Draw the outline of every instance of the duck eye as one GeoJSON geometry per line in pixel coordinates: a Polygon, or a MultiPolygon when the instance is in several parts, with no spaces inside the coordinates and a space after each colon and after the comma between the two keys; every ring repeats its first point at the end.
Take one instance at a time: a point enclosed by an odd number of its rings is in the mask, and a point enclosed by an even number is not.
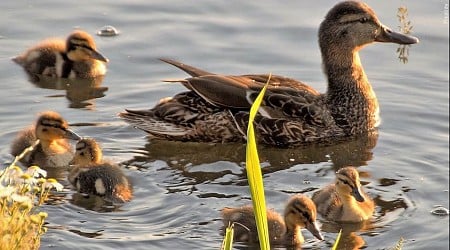
{"type": "Polygon", "coordinates": [[[339,177],[339,179],[343,184],[348,185],[349,185],[349,182],[347,180],[341,179],[339,177]]]}
{"type": "Polygon", "coordinates": [[[82,152],[81,151],[80,156],[84,156],[84,154],[86,153],[82,152]]]}
{"type": "Polygon", "coordinates": [[[368,20],[368,18],[364,17],[358,20],[360,21],[358,22],[362,23],[366,23],[368,20]]]}

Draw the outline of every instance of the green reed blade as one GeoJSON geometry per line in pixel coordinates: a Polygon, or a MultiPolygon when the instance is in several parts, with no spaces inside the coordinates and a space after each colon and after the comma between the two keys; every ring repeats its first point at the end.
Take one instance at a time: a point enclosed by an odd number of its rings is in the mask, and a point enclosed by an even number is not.
{"type": "Polygon", "coordinates": [[[226,229],[225,237],[223,242],[222,245],[221,249],[224,250],[231,250],[232,248],[233,239],[234,235],[234,224],[230,224],[232,225],[228,225],[228,227],[226,229]]]}
{"type": "Polygon", "coordinates": [[[261,103],[269,81],[270,81],[271,75],[269,75],[268,81],[252,105],[250,111],[247,134],[246,161],[246,166],[247,174],[254,210],[260,245],[260,249],[265,250],[270,248],[267,219],[266,208],[264,193],[264,188],[261,169],[257,149],[255,135],[253,124],[253,122],[261,103]]]}
{"type": "Polygon", "coordinates": [[[331,250],[336,250],[339,243],[341,237],[342,229],[341,229],[338,234],[335,242],[331,250]]]}

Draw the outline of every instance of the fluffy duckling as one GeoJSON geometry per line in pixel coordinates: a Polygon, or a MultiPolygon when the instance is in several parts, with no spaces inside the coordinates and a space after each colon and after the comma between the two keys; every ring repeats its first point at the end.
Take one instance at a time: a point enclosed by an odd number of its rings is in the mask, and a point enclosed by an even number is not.
{"type": "Polygon", "coordinates": [[[123,173],[118,166],[102,161],[102,151],[97,142],[93,139],[81,139],[76,145],[76,152],[72,162],[74,166],[70,172],[68,177],[69,181],[79,192],[103,196],[113,201],[123,202],[130,201],[132,197],[132,193],[131,186],[127,178],[123,173]]]}
{"type": "Polygon", "coordinates": [[[269,78],[268,74],[228,75],[221,75],[208,72],[173,60],[163,59],[163,61],[173,65],[190,74],[190,78],[179,80],[189,91],[178,94],[172,98],[163,100],[150,110],[127,110],[119,114],[125,121],[155,137],[178,141],[227,142],[244,141],[250,107],[260,90],[269,79],[269,86],[254,124],[260,141],[266,144],[285,147],[311,143],[337,141],[361,134],[366,134],[376,128],[380,122],[378,101],[360,61],[359,52],[365,46],[375,42],[406,44],[414,44],[418,42],[417,38],[392,31],[381,23],[372,9],[367,5],[359,1],[345,1],[336,4],[328,13],[319,28],[319,43],[321,51],[324,71],[328,80],[327,92],[320,93],[302,82],[281,76],[273,75],[269,78]]]}
{"type": "Polygon", "coordinates": [[[318,212],[327,219],[342,222],[360,222],[370,219],[374,211],[374,202],[362,189],[360,182],[358,171],[353,167],[346,167],[337,171],[335,183],[327,186],[315,193],[312,198],[317,207],[318,212]]]}
{"type": "MultiPolygon", "coordinates": [[[[316,223],[316,207],[312,200],[306,196],[301,194],[298,194],[291,197],[288,201],[285,210],[283,219],[281,215],[272,210],[267,210],[268,227],[271,244],[284,244],[292,246],[298,246],[305,241],[301,232],[301,228],[305,228],[311,232],[317,239],[324,240],[316,223]]],[[[258,241],[258,236],[257,229],[253,212],[253,207],[250,205],[237,208],[224,208],[222,211],[223,222],[225,227],[232,223],[237,223],[234,228],[234,238],[239,241],[256,242],[258,241]]]]}
{"type": "Polygon", "coordinates": [[[65,41],[60,39],[48,39],[29,49],[23,54],[12,59],[24,68],[27,73],[32,74],[36,74],[54,77],[77,79],[78,78],[90,78],[103,75],[107,72],[105,63],[109,60],[98,52],[93,37],[87,33],[81,30],[74,30],[65,41]]]}
{"type": "Polygon", "coordinates": [[[39,138],[40,142],[32,152],[28,153],[25,157],[21,159],[22,163],[28,166],[37,165],[43,168],[62,167],[67,167],[72,159],[74,153],[72,148],[67,139],[76,140],[80,140],[79,136],[70,130],[67,121],[56,112],[50,111],[46,111],[41,114],[34,125],[19,132],[15,139],[13,141],[11,147],[11,155],[16,156],[22,153],[24,149],[30,146],[39,138]]]}

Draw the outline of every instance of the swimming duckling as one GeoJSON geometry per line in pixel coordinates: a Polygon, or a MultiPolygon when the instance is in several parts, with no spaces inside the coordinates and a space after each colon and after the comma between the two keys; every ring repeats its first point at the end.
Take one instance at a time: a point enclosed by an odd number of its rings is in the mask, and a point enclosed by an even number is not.
{"type": "Polygon", "coordinates": [[[132,193],[131,186],[127,178],[117,165],[102,161],[102,151],[97,142],[93,139],[85,139],[80,140],[76,145],[76,151],[72,162],[74,165],[68,176],[69,182],[81,193],[93,194],[106,197],[106,198],[114,201],[123,202],[130,201],[132,197],[132,193]]]}
{"type": "Polygon", "coordinates": [[[317,207],[318,211],[325,219],[342,222],[361,222],[370,219],[374,211],[374,202],[362,189],[360,182],[358,171],[353,167],[345,167],[337,171],[335,183],[327,186],[315,193],[312,198],[317,207]]]}
{"type": "MultiPolygon", "coordinates": [[[[288,201],[285,210],[283,219],[281,215],[272,210],[267,210],[268,227],[271,244],[286,244],[292,246],[298,246],[305,241],[301,232],[301,228],[305,228],[311,232],[317,239],[324,240],[316,223],[316,207],[312,200],[306,196],[301,194],[298,194],[291,197],[288,201]]],[[[239,223],[234,225],[234,236],[235,240],[247,242],[258,242],[258,234],[253,211],[253,207],[250,205],[237,208],[224,208],[222,211],[223,223],[226,228],[231,223],[239,223]]]]}
{"type": "Polygon", "coordinates": [[[93,37],[87,33],[81,30],[74,30],[65,41],[61,39],[48,39],[29,49],[23,54],[13,58],[13,61],[24,67],[26,73],[43,75],[52,77],[69,78],[73,79],[80,78],[90,78],[103,75],[107,72],[105,63],[109,60],[98,52],[93,37]]]}
{"type": "Polygon", "coordinates": [[[61,115],[53,111],[46,111],[41,114],[34,125],[27,128],[18,133],[18,134],[11,144],[11,154],[14,156],[21,154],[25,148],[30,147],[38,138],[41,142],[35,147],[33,151],[29,153],[19,161],[28,166],[37,165],[42,168],[63,167],[67,167],[72,159],[74,153],[72,148],[67,139],[76,140],[80,140],[79,136],[70,130],[67,121],[62,118],[61,115]]]}
{"type": "MultiPolygon", "coordinates": [[[[385,42],[403,44],[414,44],[419,42],[417,38],[395,32],[382,24],[369,6],[359,1],[346,1],[336,4],[328,13],[319,28],[319,39],[324,71],[328,79],[328,91],[322,94],[305,84],[293,79],[275,75],[270,76],[269,86],[258,114],[255,120],[255,129],[261,142],[266,144],[285,147],[316,142],[326,142],[340,140],[371,131],[380,123],[378,101],[360,62],[359,51],[366,45],[376,42],[385,42]]],[[[183,84],[189,91],[178,94],[172,98],[163,100],[150,110],[127,110],[119,114],[125,121],[155,137],[178,141],[227,142],[245,141],[250,106],[264,85],[269,79],[268,74],[256,74],[235,76],[214,74],[173,60],[161,59],[179,68],[193,77],[177,81],[183,84]]]]}

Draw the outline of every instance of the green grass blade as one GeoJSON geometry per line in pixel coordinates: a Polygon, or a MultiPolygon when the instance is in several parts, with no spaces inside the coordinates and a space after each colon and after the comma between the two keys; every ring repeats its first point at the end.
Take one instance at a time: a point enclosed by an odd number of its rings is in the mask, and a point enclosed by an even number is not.
{"type": "Polygon", "coordinates": [[[336,250],[339,243],[341,237],[342,229],[341,229],[338,234],[335,242],[331,250],[336,250]]]}
{"type": "MultiPolygon", "coordinates": [[[[257,97],[250,110],[247,134],[246,163],[247,174],[254,210],[260,245],[260,249],[265,250],[270,248],[267,218],[262,175],[257,149],[253,122],[266,90],[268,83],[266,83],[266,84],[257,97]]],[[[270,81],[270,74],[269,76],[268,82],[270,81]]]]}
{"type": "Polygon", "coordinates": [[[231,224],[226,229],[225,237],[222,246],[221,250],[231,250],[232,248],[233,239],[234,235],[234,226],[235,225],[231,224]]]}

